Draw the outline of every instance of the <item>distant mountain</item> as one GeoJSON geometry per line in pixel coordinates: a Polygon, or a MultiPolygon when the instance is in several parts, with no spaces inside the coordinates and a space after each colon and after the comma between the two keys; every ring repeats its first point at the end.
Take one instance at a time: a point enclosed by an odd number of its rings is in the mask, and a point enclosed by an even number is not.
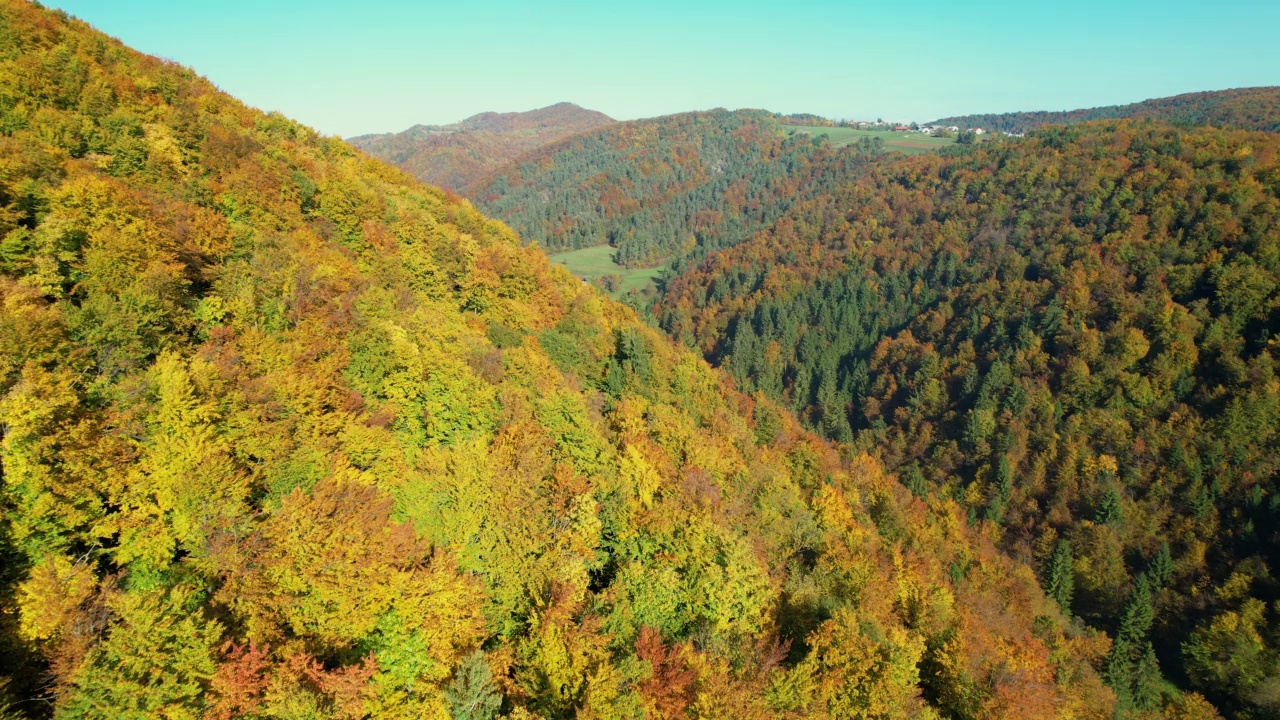
{"type": "Polygon", "coordinates": [[[571,103],[560,103],[533,111],[505,113],[485,112],[450,125],[417,125],[399,133],[372,134],[352,138],[348,141],[376,158],[395,164],[425,182],[455,190],[459,190],[509,160],[566,137],[613,123],[613,119],[602,113],[586,109],[571,103]]]}
{"type": "Polygon", "coordinates": [[[1051,124],[1066,124],[1098,120],[1128,118],[1161,120],[1175,124],[1202,125],[1280,132],[1280,87],[1259,87],[1192,93],[1123,105],[1109,106],[1058,112],[1042,111],[971,115],[942,118],[932,123],[1006,132],[1023,132],[1051,124]]]}
{"type": "Polygon", "coordinates": [[[583,108],[573,103],[563,102],[546,107],[525,112],[498,113],[494,112],[481,113],[466,119],[452,126],[463,130],[480,131],[489,131],[501,133],[529,130],[554,130],[565,129],[571,131],[586,130],[615,121],[603,113],[583,108]]]}

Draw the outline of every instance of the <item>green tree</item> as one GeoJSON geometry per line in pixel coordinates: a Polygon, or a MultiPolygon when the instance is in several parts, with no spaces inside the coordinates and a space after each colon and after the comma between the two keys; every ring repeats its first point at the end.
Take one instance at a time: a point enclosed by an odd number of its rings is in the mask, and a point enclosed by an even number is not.
{"type": "Polygon", "coordinates": [[[1158,549],[1148,564],[1146,573],[1154,587],[1159,588],[1166,586],[1172,578],[1174,567],[1169,546],[1167,541],[1162,541],[1158,549]]]}
{"type": "Polygon", "coordinates": [[[995,484],[987,510],[987,518],[995,522],[1000,522],[1003,517],[1004,510],[1010,499],[1013,487],[1013,467],[1007,455],[1001,455],[996,468],[995,484]]]}
{"type": "Polygon", "coordinates": [[[1161,675],[1152,644],[1147,640],[1154,618],[1154,612],[1149,582],[1145,574],[1139,576],[1125,604],[1119,629],[1105,668],[1105,679],[1116,693],[1121,707],[1143,710],[1152,709],[1159,703],[1161,675]]]}
{"type": "MultiPolygon", "coordinates": [[[[1269,679],[1280,675],[1280,662],[1266,644],[1266,605],[1255,597],[1245,600],[1239,609],[1220,612],[1199,625],[1182,645],[1182,656],[1192,687],[1215,699],[1226,699],[1232,705],[1253,710],[1259,701],[1271,705],[1270,711],[1275,712],[1274,694],[1257,692],[1269,679]]],[[[1275,715],[1260,715],[1267,718],[1275,715]]]]}
{"type": "Polygon", "coordinates": [[[916,496],[922,498],[927,496],[928,490],[923,472],[918,463],[912,463],[906,470],[904,474],[904,486],[916,496]]]}
{"type": "Polygon", "coordinates": [[[1149,581],[1145,574],[1140,574],[1126,601],[1120,622],[1119,636],[1135,641],[1146,639],[1154,619],[1154,611],[1149,581]]]}
{"type": "Polygon", "coordinates": [[[462,661],[451,683],[444,693],[454,720],[492,720],[496,718],[502,703],[502,696],[495,683],[490,669],[481,650],[477,650],[462,661]]]}
{"type": "Polygon", "coordinates": [[[1058,542],[1050,559],[1047,571],[1045,575],[1045,589],[1047,594],[1054,599],[1065,612],[1070,614],[1072,598],[1074,590],[1074,570],[1070,542],[1064,539],[1058,542]]]}
{"type": "Polygon", "coordinates": [[[1152,643],[1147,642],[1134,669],[1132,696],[1134,707],[1140,710],[1153,710],[1159,708],[1161,703],[1163,681],[1158,662],[1152,643]]]}
{"type": "Polygon", "coordinates": [[[1099,506],[1095,515],[1096,522],[1105,525],[1112,525],[1121,522],[1123,518],[1123,513],[1120,496],[1117,490],[1113,487],[1107,489],[1103,495],[1099,506]]]}

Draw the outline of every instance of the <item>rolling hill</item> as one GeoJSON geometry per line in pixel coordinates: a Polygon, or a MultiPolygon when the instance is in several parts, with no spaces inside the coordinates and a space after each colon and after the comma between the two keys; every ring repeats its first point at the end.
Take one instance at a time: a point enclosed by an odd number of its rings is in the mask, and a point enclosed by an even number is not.
{"type": "Polygon", "coordinates": [[[940,119],[930,124],[982,129],[1000,132],[1021,133],[1051,124],[1065,124],[1110,119],[1151,119],[1182,125],[1197,125],[1280,132],[1280,87],[1260,87],[1191,93],[1130,104],[1058,112],[1050,111],[968,115],[940,119]]]}
{"type": "Polygon", "coordinates": [[[1025,566],[1006,557],[945,493],[914,497],[873,457],[817,439],[768,398],[737,393],[728,378],[577,279],[469,204],[282,116],[249,109],[188,69],[138,53],[64,14],[19,0],[0,0],[0,673],[0,711],[8,718],[609,718],[1112,717],[1115,699],[1097,675],[1108,639],[1068,620],[1025,566]]]}
{"type": "Polygon", "coordinates": [[[518,159],[463,191],[484,211],[511,224],[522,236],[554,252],[608,244],[615,248],[616,262],[627,267],[644,267],[735,244],[769,225],[797,200],[815,196],[861,166],[871,154],[863,147],[833,148],[827,140],[789,131],[774,114],[756,110],[712,110],[620,123],[569,138],[518,159]]]}
{"type": "Polygon", "coordinates": [[[350,143],[379,159],[398,166],[422,181],[457,191],[462,189],[507,161],[565,137],[611,124],[613,120],[606,115],[568,103],[558,104],[527,112],[499,113],[489,112],[476,115],[454,124],[436,126],[418,125],[399,133],[367,135],[350,138],[350,143]]]}

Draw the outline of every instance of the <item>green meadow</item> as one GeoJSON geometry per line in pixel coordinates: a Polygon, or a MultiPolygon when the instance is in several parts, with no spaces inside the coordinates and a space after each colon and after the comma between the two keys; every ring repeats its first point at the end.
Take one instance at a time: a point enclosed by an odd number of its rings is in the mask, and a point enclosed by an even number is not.
{"type": "Polygon", "coordinates": [[[550,255],[550,259],[555,263],[563,265],[576,275],[591,281],[610,274],[618,274],[622,279],[621,285],[618,291],[611,294],[616,298],[634,289],[639,289],[652,285],[656,277],[660,274],[662,267],[635,269],[625,268],[615,263],[613,259],[614,248],[608,245],[602,245],[550,255]]]}
{"type": "Polygon", "coordinates": [[[844,127],[822,127],[788,125],[784,127],[789,133],[804,133],[816,136],[826,135],[833,146],[839,147],[854,143],[865,137],[882,139],[886,149],[898,150],[907,154],[918,154],[927,152],[955,143],[954,138],[934,138],[920,133],[868,130],[844,127]]]}

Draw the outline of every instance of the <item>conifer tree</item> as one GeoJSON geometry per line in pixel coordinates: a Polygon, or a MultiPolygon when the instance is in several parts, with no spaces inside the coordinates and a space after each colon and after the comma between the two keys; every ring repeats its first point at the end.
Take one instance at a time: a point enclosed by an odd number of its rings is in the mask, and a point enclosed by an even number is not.
{"type": "Polygon", "coordinates": [[[998,523],[1003,517],[1004,510],[1011,496],[1012,490],[1013,470],[1012,465],[1007,455],[1001,455],[997,465],[995,486],[990,503],[987,510],[987,519],[998,523]]]}
{"type": "Polygon", "coordinates": [[[1124,607],[1118,632],[1104,671],[1105,679],[1116,693],[1120,708],[1151,709],[1159,702],[1160,671],[1153,647],[1147,639],[1154,617],[1149,579],[1142,573],[1130,593],[1124,607]]]}
{"type": "Polygon", "coordinates": [[[1168,541],[1162,541],[1158,550],[1149,563],[1146,574],[1150,579],[1152,584],[1157,588],[1166,586],[1172,577],[1174,568],[1168,541]]]}
{"type": "Polygon", "coordinates": [[[1133,680],[1132,700],[1135,708],[1141,710],[1154,710],[1160,706],[1162,677],[1159,666],[1152,643],[1147,642],[1134,669],[1133,680]]]}
{"type": "Polygon", "coordinates": [[[1071,604],[1074,588],[1074,571],[1070,543],[1066,540],[1061,540],[1057,544],[1050,560],[1048,570],[1046,574],[1046,593],[1055,600],[1064,611],[1069,614],[1071,610],[1071,604]]]}
{"type": "Polygon", "coordinates": [[[922,498],[926,496],[928,491],[923,473],[919,465],[913,462],[907,469],[904,476],[904,486],[916,496],[922,498]]]}
{"type": "Polygon", "coordinates": [[[1128,709],[1133,707],[1132,689],[1134,672],[1133,651],[1132,645],[1126,637],[1121,635],[1116,637],[1110,653],[1107,658],[1103,673],[1104,680],[1114,691],[1116,695],[1118,708],[1128,709]]]}
{"type": "Polygon", "coordinates": [[[1006,500],[1011,496],[1013,480],[1013,467],[1008,455],[1002,455],[999,460],[997,467],[997,492],[1006,500]]]}
{"type": "Polygon", "coordinates": [[[1104,494],[1100,505],[1097,511],[1095,518],[1099,524],[1110,525],[1119,523],[1123,518],[1121,503],[1119,494],[1115,488],[1109,488],[1104,494]]]}
{"type": "Polygon", "coordinates": [[[1154,612],[1150,590],[1150,583],[1146,575],[1142,574],[1138,578],[1126,601],[1121,619],[1119,635],[1136,642],[1146,638],[1154,618],[1154,612]]]}
{"type": "Polygon", "coordinates": [[[502,702],[502,697],[494,682],[491,670],[486,662],[482,651],[476,650],[462,662],[451,684],[445,693],[454,720],[492,720],[496,718],[502,702]]]}

